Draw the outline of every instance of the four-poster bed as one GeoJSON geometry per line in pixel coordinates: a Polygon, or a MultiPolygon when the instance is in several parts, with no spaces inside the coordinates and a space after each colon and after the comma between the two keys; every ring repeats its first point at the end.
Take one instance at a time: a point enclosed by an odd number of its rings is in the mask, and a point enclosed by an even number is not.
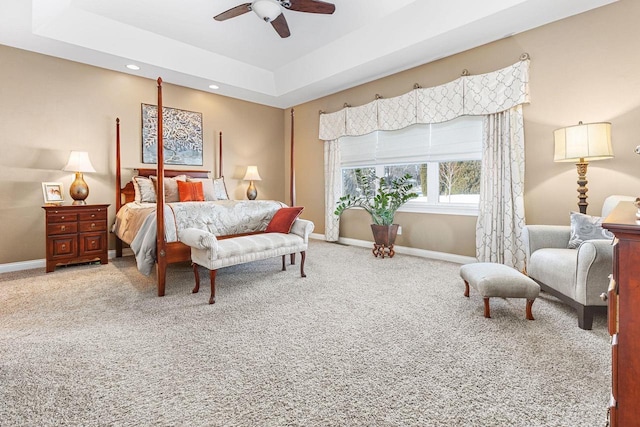
{"type": "MultiPolygon", "coordinates": [[[[128,243],[136,256],[136,261],[141,272],[148,274],[155,262],[157,277],[157,294],[162,297],[165,293],[166,279],[166,272],[168,264],[191,261],[191,248],[178,240],[179,230],[189,227],[207,228],[220,239],[262,233],[277,210],[287,205],[276,201],[223,200],[181,203],[172,203],[166,200],[165,179],[180,179],[186,175],[189,180],[209,179],[209,172],[201,170],[166,170],[164,163],[163,140],[163,118],[160,112],[157,119],[157,169],[137,169],[137,178],[155,178],[155,201],[151,203],[140,203],[136,198],[136,190],[131,180],[122,186],[121,160],[120,120],[116,119],[116,222],[113,230],[116,235],[116,257],[122,256],[123,241],[128,243]]],[[[162,78],[157,79],[157,111],[161,112],[163,107],[162,90],[162,78]]],[[[222,132],[219,132],[218,176],[222,179],[222,132]]],[[[292,131],[292,155],[291,166],[293,169],[293,128],[292,131]]],[[[293,200],[293,187],[290,192],[293,200]]]]}

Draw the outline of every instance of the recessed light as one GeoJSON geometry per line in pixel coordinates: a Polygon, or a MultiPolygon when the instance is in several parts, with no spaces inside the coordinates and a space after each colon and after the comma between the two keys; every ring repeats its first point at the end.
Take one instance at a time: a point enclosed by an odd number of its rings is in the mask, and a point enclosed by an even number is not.
{"type": "Polygon", "coordinates": [[[140,68],[140,67],[134,64],[128,64],[130,65],[126,65],[126,69],[127,68],[131,70],[139,70],[140,68]]]}
{"type": "Polygon", "coordinates": [[[212,84],[208,86],[210,87],[208,88],[215,90],[219,89],[219,86],[214,84],[212,84]]]}

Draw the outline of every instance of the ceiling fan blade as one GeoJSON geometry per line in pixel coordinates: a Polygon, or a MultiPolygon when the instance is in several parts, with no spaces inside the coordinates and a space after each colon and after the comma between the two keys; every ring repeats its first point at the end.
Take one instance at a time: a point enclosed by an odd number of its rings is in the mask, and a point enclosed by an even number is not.
{"type": "Polygon", "coordinates": [[[303,12],[323,14],[333,14],[335,10],[335,5],[331,3],[326,2],[317,0],[289,0],[290,5],[286,6],[286,1],[283,5],[288,8],[289,10],[303,12]]]}
{"type": "Polygon", "coordinates": [[[223,21],[243,14],[248,12],[252,10],[251,7],[251,3],[245,3],[232,8],[215,16],[214,19],[218,21],[223,21]]]}
{"type": "Polygon", "coordinates": [[[286,20],[284,14],[281,13],[277,18],[271,21],[271,23],[273,27],[280,36],[282,38],[286,38],[290,36],[290,31],[286,20]]]}

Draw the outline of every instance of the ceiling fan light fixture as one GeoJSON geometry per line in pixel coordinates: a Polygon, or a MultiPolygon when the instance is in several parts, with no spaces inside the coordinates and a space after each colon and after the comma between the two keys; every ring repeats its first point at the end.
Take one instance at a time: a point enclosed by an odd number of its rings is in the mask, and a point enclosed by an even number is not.
{"type": "Polygon", "coordinates": [[[253,2],[251,7],[254,12],[262,19],[267,22],[270,22],[277,18],[282,12],[280,5],[278,2],[271,0],[257,0],[253,2]]]}

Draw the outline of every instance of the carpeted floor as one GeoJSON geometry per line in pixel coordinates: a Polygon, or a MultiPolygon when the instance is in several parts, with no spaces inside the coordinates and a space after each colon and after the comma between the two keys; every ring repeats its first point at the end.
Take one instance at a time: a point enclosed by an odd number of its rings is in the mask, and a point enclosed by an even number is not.
{"type": "MultiPolygon", "coordinates": [[[[199,294],[190,294],[193,283],[191,267],[186,264],[170,267],[166,297],[156,298],[154,277],[147,278],[136,271],[133,258],[118,259],[105,266],[87,265],[56,269],[55,273],[34,270],[0,275],[0,426],[14,426],[528,426],[594,426],[604,424],[610,386],[610,350],[605,317],[596,317],[593,331],[579,330],[574,312],[544,293],[533,306],[534,321],[525,320],[525,300],[492,299],[492,319],[483,318],[482,298],[472,290],[471,298],[464,298],[458,265],[403,255],[384,260],[374,258],[368,249],[311,241],[305,268],[308,278],[300,279],[297,265],[281,273],[279,258],[219,270],[216,305],[208,305],[208,285],[199,294]]],[[[203,283],[208,284],[208,275],[201,271],[203,283]]]]}

